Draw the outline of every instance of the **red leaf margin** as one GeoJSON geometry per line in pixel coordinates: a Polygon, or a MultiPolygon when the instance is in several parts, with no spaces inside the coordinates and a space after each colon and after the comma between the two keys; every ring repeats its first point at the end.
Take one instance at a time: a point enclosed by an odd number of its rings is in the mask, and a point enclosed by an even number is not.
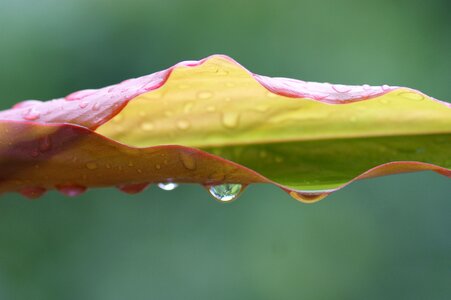
{"type": "MultiPolygon", "coordinates": [[[[140,156],[145,157],[156,150],[175,151],[179,156],[185,153],[196,156],[197,160],[225,166],[234,175],[220,179],[198,178],[182,173],[180,177],[175,173],[171,176],[147,176],[147,179],[137,175],[129,180],[120,180],[116,182],[66,182],[61,177],[61,183],[51,181],[35,184],[28,179],[22,182],[18,180],[12,181],[9,173],[17,173],[17,166],[31,164],[30,157],[42,156],[42,149],[46,136],[34,140],[25,147],[12,141],[2,141],[4,146],[0,158],[3,165],[0,175],[0,193],[16,191],[30,198],[40,197],[47,189],[56,188],[65,194],[73,196],[84,192],[87,186],[91,187],[115,185],[125,192],[133,193],[143,190],[148,183],[162,182],[169,179],[179,182],[195,182],[207,185],[240,182],[246,185],[253,183],[271,183],[278,186],[298,200],[309,203],[318,201],[327,195],[342,188],[355,180],[391,174],[424,170],[431,170],[451,178],[451,170],[440,166],[421,162],[403,161],[392,162],[374,167],[337,188],[324,191],[304,191],[294,190],[273,181],[250,169],[236,163],[194,148],[172,145],[137,148],[124,145],[93,131],[101,125],[107,122],[122,110],[129,101],[141,94],[157,89],[165,84],[173,71],[179,67],[196,67],[213,58],[221,58],[241,67],[270,92],[278,95],[295,98],[308,98],[328,104],[345,104],[377,97],[400,88],[387,86],[350,86],[308,82],[285,78],[273,78],[255,74],[249,71],[229,57],[222,55],[214,55],[198,61],[184,61],[165,70],[137,78],[124,81],[118,84],[95,90],[84,90],[73,93],[63,98],[45,102],[30,100],[16,104],[12,109],[0,112],[0,124],[5,131],[29,130],[49,130],[57,133],[52,139],[59,147],[54,145],[43,157],[63,147],[67,151],[65,145],[78,141],[93,140],[120,153],[138,150],[140,156]],[[7,162],[9,160],[18,163],[15,165],[7,162]],[[60,135],[65,132],[65,137],[60,135]]],[[[446,107],[451,108],[451,104],[433,99],[446,107]]],[[[411,89],[411,91],[422,94],[418,91],[411,89]]]]}

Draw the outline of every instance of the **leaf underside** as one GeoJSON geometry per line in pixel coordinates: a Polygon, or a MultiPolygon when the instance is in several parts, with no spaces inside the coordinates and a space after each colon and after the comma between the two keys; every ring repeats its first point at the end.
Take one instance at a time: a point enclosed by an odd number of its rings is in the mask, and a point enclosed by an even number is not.
{"type": "Polygon", "coordinates": [[[206,186],[227,183],[274,183],[297,199],[306,202],[313,202],[357,179],[411,171],[432,170],[447,176],[451,176],[451,109],[449,104],[434,99],[412,89],[397,87],[351,86],[313,83],[281,78],[271,78],[253,74],[226,56],[213,56],[198,62],[183,62],[169,69],[98,90],[86,90],[74,93],[64,98],[45,102],[26,101],[0,113],[0,192],[17,191],[31,198],[38,197],[47,190],[56,188],[70,195],[76,195],[88,187],[117,186],[128,192],[139,192],[149,183],[168,182],[199,183],[206,186]]]}

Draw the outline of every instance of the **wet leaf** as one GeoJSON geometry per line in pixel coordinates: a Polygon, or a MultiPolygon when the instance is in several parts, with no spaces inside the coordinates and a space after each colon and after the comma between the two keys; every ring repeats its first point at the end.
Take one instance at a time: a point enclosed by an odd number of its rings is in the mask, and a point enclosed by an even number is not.
{"type": "Polygon", "coordinates": [[[411,171],[430,170],[449,176],[451,172],[451,106],[412,89],[386,86],[351,86],[314,83],[282,78],[273,78],[252,74],[230,58],[223,56],[213,56],[198,62],[183,62],[167,70],[97,90],[86,90],[74,93],[64,98],[45,102],[27,101],[18,104],[12,109],[0,112],[0,179],[0,192],[18,191],[31,198],[39,197],[48,189],[58,189],[67,195],[78,195],[88,187],[117,186],[126,193],[140,192],[150,183],[199,183],[205,185],[216,198],[219,192],[232,200],[237,196],[229,191],[241,191],[246,185],[259,182],[276,184],[300,201],[313,202],[357,179],[411,171]]]}

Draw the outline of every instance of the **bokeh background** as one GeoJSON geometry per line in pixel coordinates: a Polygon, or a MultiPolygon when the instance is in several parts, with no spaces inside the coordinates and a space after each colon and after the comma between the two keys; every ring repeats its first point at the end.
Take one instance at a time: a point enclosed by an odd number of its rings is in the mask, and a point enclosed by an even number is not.
{"type": "MultiPolygon", "coordinates": [[[[92,190],[72,200],[52,191],[38,201],[30,202],[17,195],[3,195],[0,200],[0,299],[326,299],[449,299],[451,292],[451,187],[449,179],[427,172],[393,176],[357,182],[313,206],[299,203],[275,187],[262,185],[252,186],[235,203],[223,204],[213,201],[201,187],[186,185],[168,193],[153,186],[137,196],[128,196],[114,189],[92,190]]],[[[451,100],[451,22],[449,1],[319,1],[248,1],[136,0],[120,1],[0,0],[0,108],[5,109],[22,99],[55,99],[78,89],[96,88],[160,70],[186,59],[199,59],[214,53],[228,54],[257,74],[350,84],[385,84],[411,86],[439,99],[451,100]]]]}

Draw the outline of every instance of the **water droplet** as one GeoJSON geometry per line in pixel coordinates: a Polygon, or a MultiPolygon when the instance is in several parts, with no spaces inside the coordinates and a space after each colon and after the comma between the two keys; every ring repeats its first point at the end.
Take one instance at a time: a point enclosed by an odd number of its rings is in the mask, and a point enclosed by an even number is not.
{"type": "Polygon", "coordinates": [[[191,112],[194,105],[192,102],[187,102],[189,103],[185,103],[184,108],[184,113],[189,113],[191,112]]]}
{"type": "Polygon", "coordinates": [[[399,93],[399,96],[407,98],[413,100],[420,101],[424,99],[424,96],[421,94],[413,92],[403,92],[399,93]]]}
{"type": "Polygon", "coordinates": [[[236,199],[240,192],[241,192],[242,186],[241,184],[220,184],[222,185],[218,185],[210,186],[209,191],[212,196],[216,199],[222,202],[228,202],[236,199]]]}
{"type": "Polygon", "coordinates": [[[212,97],[214,95],[209,91],[202,91],[200,92],[199,92],[197,96],[198,96],[199,99],[208,99],[212,97]]]}
{"type": "Polygon", "coordinates": [[[223,125],[227,128],[233,128],[237,126],[238,125],[240,116],[239,113],[233,112],[224,112],[222,115],[222,121],[223,125]]]}
{"type": "Polygon", "coordinates": [[[45,136],[44,138],[40,140],[39,146],[39,150],[42,152],[45,152],[50,150],[52,146],[50,136],[45,136]]]}
{"type": "Polygon", "coordinates": [[[30,153],[31,156],[35,158],[39,156],[39,151],[37,149],[33,149],[30,153]]]}
{"type": "Polygon", "coordinates": [[[29,188],[24,188],[20,190],[20,194],[27,198],[31,200],[34,199],[36,199],[42,196],[46,191],[46,189],[41,187],[27,187],[29,188]]]}
{"type": "Polygon", "coordinates": [[[40,112],[33,108],[31,108],[25,112],[23,116],[24,119],[29,121],[33,121],[39,119],[40,117],[40,112]]]}
{"type": "Polygon", "coordinates": [[[217,110],[216,109],[214,106],[207,106],[206,110],[209,112],[213,112],[217,110]]]}
{"type": "Polygon", "coordinates": [[[56,187],[59,192],[67,196],[72,197],[78,196],[86,191],[86,187],[85,186],[77,185],[58,185],[56,187]]]}
{"type": "Polygon", "coordinates": [[[185,152],[180,152],[179,157],[180,155],[180,160],[181,160],[185,168],[192,170],[196,169],[196,163],[195,159],[192,154],[185,152]]]}
{"type": "Polygon", "coordinates": [[[150,122],[143,122],[141,125],[141,129],[145,130],[146,131],[150,131],[154,129],[154,125],[150,122]]]}
{"type": "Polygon", "coordinates": [[[216,72],[217,75],[221,75],[224,76],[229,74],[229,71],[226,70],[222,68],[218,68],[216,72]]]}
{"type": "Polygon", "coordinates": [[[79,107],[83,109],[84,108],[86,108],[88,106],[89,102],[85,101],[80,101],[79,103],[79,107]]]}
{"type": "Polygon", "coordinates": [[[267,111],[270,108],[266,105],[257,105],[256,107],[255,105],[255,110],[259,111],[257,112],[262,112],[262,113],[267,111]]]}
{"type": "Polygon", "coordinates": [[[41,102],[43,101],[35,100],[27,100],[20,102],[14,105],[12,108],[15,109],[23,108],[32,106],[43,103],[41,102]]]}
{"type": "Polygon", "coordinates": [[[346,93],[350,91],[352,89],[349,87],[344,85],[338,84],[334,84],[333,86],[332,84],[332,89],[337,92],[340,93],[346,93]]]}
{"type": "Polygon", "coordinates": [[[313,203],[321,200],[328,196],[328,193],[302,193],[294,191],[291,191],[289,194],[295,199],[301,202],[308,203],[313,203]]]}
{"type": "Polygon", "coordinates": [[[147,183],[138,183],[136,184],[126,184],[117,186],[118,189],[125,193],[130,194],[135,194],[141,192],[148,187],[149,184],[147,183]]]}
{"type": "Polygon", "coordinates": [[[390,88],[390,86],[386,84],[385,84],[381,86],[381,89],[384,91],[388,91],[390,88]]]}
{"type": "Polygon", "coordinates": [[[92,110],[94,111],[98,111],[100,109],[100,105],[99,102],[98,102],[94,103],[94,105],[92,106],[92,110]]]}
{"type": "Polygon", "coordinates": [[[365,84],[361,87],[366,91],[367,91],[371,89],[370,85],[366,84],[365,84]]]}
{"type": "Polygon", "coordinates": [[[97,167],[97,163],[93,162],[88,162],[86,165],[86,167],[90,170],[92,170],[97,169],[98,165],[97,167]]]}
{"type": "Polygon", "coordinates": [[[178,121],[177,122],[177,127],[182,130],[186,130],[190,127],[190,123],[188,121],[184,120],[180,120],[178,121]]]}
{"type": "Polygon", "coordinates": [[[178,184],[176,183],[168,182],[166,183],[158,183],[158,187],[166,191],[169,191],[173,190],[178,187],[178,184]]]}
{"type": "Polygon", "coordinates": [[[84,98],[96,92],[96,90],[94,89],[85,89],[87,90],[83,90],[72,93],[66,96],[65,99],[69,101],[75,100],[79,100],[84,98]]]}

